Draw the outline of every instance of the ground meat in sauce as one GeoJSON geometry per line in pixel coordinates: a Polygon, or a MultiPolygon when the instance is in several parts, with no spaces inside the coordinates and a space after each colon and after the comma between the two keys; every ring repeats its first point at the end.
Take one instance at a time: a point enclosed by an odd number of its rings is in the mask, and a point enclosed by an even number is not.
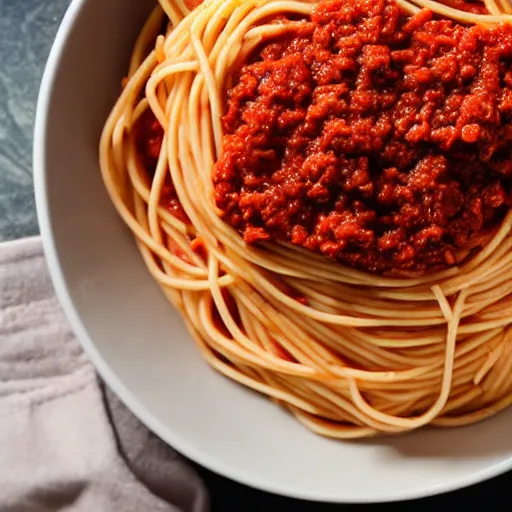
{"type": "Polygon", "coordinates": [[[225,132],[224,151],[214,170],[215,199],[225,221],[237,229],[248,243],[264,241],[286,241],[337,260],[350,266],[372,272],[407,271],[424,272],[455,264],[458,256],[480,235],[499,222],[510,203],[512,163],[512,25],[486,29],[436,18],[426,9],[411,17],[390,0],[333,0],[320,3],[309,20],[304,20],[293,39],[271,42],[261,49],[254,61],[242,68],[234,87],[229,91],[223,124],[225,132]]]}

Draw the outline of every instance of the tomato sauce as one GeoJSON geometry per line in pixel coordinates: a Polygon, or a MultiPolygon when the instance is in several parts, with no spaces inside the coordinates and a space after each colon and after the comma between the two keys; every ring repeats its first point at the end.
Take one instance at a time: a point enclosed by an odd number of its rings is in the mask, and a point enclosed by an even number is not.
{"type": "Polygon", "coordinates": [[[215,198],[225,221],[237,229],[248,243],[286,241],[334,259],[352,267],[375,273],[402,271],[426,272],[457,264],[457,254],[471,246],[471,241],[498,224],[511,203],[512,152],[512,26],[505,24],[489,29],[442,19],[425,10],[411,16],[390,0],[330,0],[319,3],[310,19],[302,20],[293,36],[265,44],[241,70],[233,88],[228,93],[223,125],[225,130],[224,151],[214,169],[215,198]]]}
{"type": "MultiPolygon", "coordinates": [[[[155,172],[162,145],[164,131],[160,124],[152,112],[148,108],[137,121],[135,128],[135,140],[137,147],[137,152],[142,164],[148,175],[148,179],[152,180],[155,172]]],[[[162,192],[161,199],[161,205],[167,209],[172,215],[185,224],[191,223],[178,198],[173,184],[168,172],[162,192]]]]}

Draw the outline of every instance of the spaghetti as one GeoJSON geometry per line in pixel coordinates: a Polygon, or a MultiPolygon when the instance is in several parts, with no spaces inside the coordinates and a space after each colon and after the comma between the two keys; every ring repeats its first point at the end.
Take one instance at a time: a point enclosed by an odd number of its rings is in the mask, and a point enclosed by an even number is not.
{"type": "MultiPolygon", "coordinates": [[[[311,17],[318,4],[306,1],[278,0],[209,0],[191,11],[184,0],[160,0],[137,39],[124,89],[105,126],[100,143],[100,161],[103,178],[114,206],[135,236],[145,263],[169,300],[179,310],[207,362],[222,374],[269,397],[288,408],[302,423],[319,434],[336,438],[355,438],[408,431],[429,424],[446,427],[470,424],[495,414],[512,403],[512,316],[512,211],[505,214],[501,223],[486,238],[482,248],[468,260],[440,271],[399,278],[368,274],[287,243],[247,244],[236,230],[225,223],[215,201],[213,171],[223,151],[225,94],[236,82],[238,70],[262,44],[294,31],[299,21],[311,17]],[[140,129],[152,134],[146,141],[144,157],[141,153],[140,129]]],[[[400,7],[414,16],[422,7],[458,22],[488,26],[512,20],[512,10],[507,1],[486,0],[484,9],[451,7],[432,0],[395,0],[400,7]]]]}

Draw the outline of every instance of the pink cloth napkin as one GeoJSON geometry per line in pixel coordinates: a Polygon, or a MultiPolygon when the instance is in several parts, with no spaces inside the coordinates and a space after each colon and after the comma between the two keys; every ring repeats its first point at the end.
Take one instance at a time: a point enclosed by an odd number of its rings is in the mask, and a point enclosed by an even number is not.
{"type": "Polygon", "coordinates": [[[146,429],[99,380],[93,368],[75,339],[54,295],[47,271],[39,237],[0,244],[0,511],[7,512],[77,511],[82,512],[131,512],[162,511],[206,512],[210,509],[208,495],[199,477],[174,451],[146,429]]]}

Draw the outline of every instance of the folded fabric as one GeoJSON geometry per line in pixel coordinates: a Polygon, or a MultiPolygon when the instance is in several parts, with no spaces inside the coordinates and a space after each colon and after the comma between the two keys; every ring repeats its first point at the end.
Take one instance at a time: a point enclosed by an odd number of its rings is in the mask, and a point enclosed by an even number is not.
{"type": "Polygon", "coordinates": [[[209,498],[201,480],[180,456],[145,428],[99,380],[91,364],[83,353],[59,307],[47,271],[39,237],[0,244],[0,511],[5,512],[40,512],[44,511],[113,512],[177,511],[204,512],[209,511],[209,498]]]}

